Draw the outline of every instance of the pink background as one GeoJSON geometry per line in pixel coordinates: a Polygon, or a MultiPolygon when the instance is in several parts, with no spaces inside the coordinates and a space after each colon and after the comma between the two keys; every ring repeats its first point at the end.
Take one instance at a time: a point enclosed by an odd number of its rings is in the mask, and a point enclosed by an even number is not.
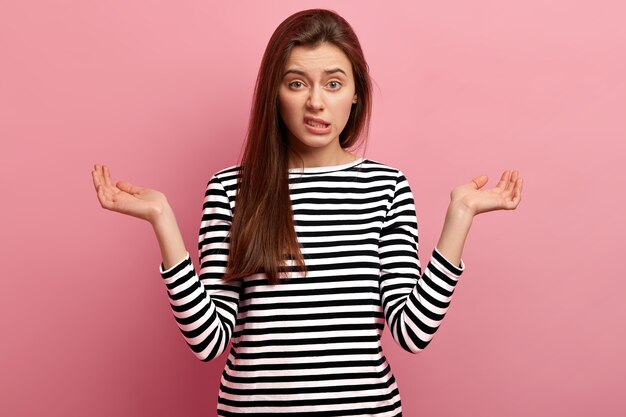
{"type": "Polygon", "coordinates": [[[626,8],[618,1],[527,0],[515,2],[454,0],[438,2],[346,1],[243,1],[49,1],[0,1],[0,155],[2,258],[0,416],[214,416],[218,384],[225,356],[207,364],[195,360],[177,330],[158,271],[159,251],[148,224],[99,209],[89,174],[94,162],[109,164],[114,180],[123,179],[164,191],[174,207],[188,247],[195,259],[203,189],[212,172],[236,162],[246,127],[254,79],[263,50],[272,30],[290,13],[309,7],[330,7],[349,19],[360,37],[376,83],[374,117],[366,156],[403,169],[416,195],[423,261],[436,243],[451,188],[483,172],[494,178],[505,168],[519,168],[525,179],[524,199],[517,212],[484,214],[476,219],[464,257],[467,267],[446,320],[428,349],[415,357],[400,350],[387,335],[384,344],[402,392],[405,415],[437,417],[468,416],[626,416],[626,313],[624,273],[626,125],[626,8]]]}

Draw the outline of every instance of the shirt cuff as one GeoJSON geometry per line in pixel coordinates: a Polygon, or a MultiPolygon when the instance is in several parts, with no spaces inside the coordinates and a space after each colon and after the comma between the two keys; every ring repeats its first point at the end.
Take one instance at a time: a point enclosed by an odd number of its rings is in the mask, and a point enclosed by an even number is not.
{"type": "Polygon", "coordinates": [[[169,278],[173,276],[187,265],[191,264],[190,254],[186,251],[186,257],[181,260],[171,267],[165,270],[162,262],[159,266],[159,271],[163,278],[169,278]]]}
{"type": "Polygon", "coordinates": [[[439,252],[438,248],[435,247],[433,254],[433,258],[439,263],[450,273],[454,276],[458,278],[462,274],[465,269],[465,265],[462,259],[461,259],[459,267],[454,265],[446,258],[439,252]]]}

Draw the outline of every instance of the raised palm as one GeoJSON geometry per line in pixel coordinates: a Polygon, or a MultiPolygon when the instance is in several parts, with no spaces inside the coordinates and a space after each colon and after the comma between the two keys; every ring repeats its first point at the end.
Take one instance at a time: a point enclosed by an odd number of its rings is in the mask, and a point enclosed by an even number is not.
{"type": "Polygon", "coordinates": [[[488,177],[484,175],[474,178],[471,182],[455,188],[451,194],[451,199],[453,204],[457,203],[463,205],[471,210],[474,215],[495,210],[513,210],[518,206],[521,200],[522,180],[519,176],[518,171],[505,171],[502,175],[499,182],[495,187],[488,189],[482,189],[487,183],[488,177]]]}
{"type": "Polygon", "coordinates": [[[126,182],[119,182],[113,185],[108,168],[101,165],[95,165],[92,174],[93,181],[97,194],[98,199],[102,207],[109,210],[151,221],[166,207],[167,203],[165,195],[158,191],[151,189],[138,187],[126,182]]]}

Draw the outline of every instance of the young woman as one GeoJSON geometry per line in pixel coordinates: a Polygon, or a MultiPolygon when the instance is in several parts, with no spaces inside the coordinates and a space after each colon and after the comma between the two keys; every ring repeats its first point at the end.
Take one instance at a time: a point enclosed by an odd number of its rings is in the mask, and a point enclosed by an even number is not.
{"type": "Polygon", "coordinates": [[[398,388],[382,349],[380,338],[386,321],[394,338],[405,350],[416,353],[427,347],[445,314],[456,284],[463,270],[462,250],[474,216],[487,211],[516,208],[520,201],[522,181],[516,172],[505,171],[495,189],[485,189],[486,175],[453,189],[441,236],[427,266],[422,270],[418,257],[418,237],[413,197],[405,176],[398,170],[375,161],[359,158],[350,151],[367,130],[372,100],[368,68],[355,33],[345,19],[327,10],[308,10],[291,15],[276,29],[267,46],[258,75],[246,145],[241,164],[218,172],[208,181],[199,238],[200,271],[196,271],[186,250],[173,213],[163,193],[122,182],[113,185],[107,167],[96,165],[92,176],[102,207],[147,220],[153,226],[162,254],[161,271],[175,318],[187,343],[200,360],[209,361],[222,353],[233,341],[221,381],[218,405],[218,415],[379,416],[399,416],[402,412],[398,388]]]}

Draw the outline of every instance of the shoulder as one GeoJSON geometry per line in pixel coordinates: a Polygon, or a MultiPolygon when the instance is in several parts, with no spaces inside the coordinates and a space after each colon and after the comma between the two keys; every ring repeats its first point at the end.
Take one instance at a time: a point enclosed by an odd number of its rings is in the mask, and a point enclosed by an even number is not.
{"type": "Polygon", "coordinates": [[[363,168],[365,172],[369,171],[375,173],[373,175],[380,179],[384,179],[385,182],[391,190],[392,195],[390,197],[394,199],[408,199],[412,201],[413,197],[412,190],[408,180],[404,173],[399,169],[377,161],[365,159],[363,168]]]}
{"type": "Polygon", "coordinates": [[[218,183],[225,187],[228,185],[236,184],[237,180],[239,177],[241,168],[240,165],[234,165],[219,170],[212,175],[209,180],[209,184],[214,183],[218,183]]]}
{"type": "Polygon", "coordinates": [[[205,196],[214,195],[224,196],[232,194],[236,189],[240,171],[240,167],[234,165],[222,169],[216,172],[211,176],[206,184],[205,196]]]}
{"type": "Polygon", "coordinates": [[[239,175],[241,169],[241,165],[233,165],[222,169],[218,171],[213,174],[213,178],[215,178],[221,180],[227,180],[233,178],[237,178],[239,175]]]}
{"type": "Polygon", "coordinates": [[[395,179],[397,181],[407,180],[406,179],[402,171],[396,168],[375,160],[369,159],[364,159],[363,163],[360,166],[360,170],[363,172],[369,173],[395,179]]]}

